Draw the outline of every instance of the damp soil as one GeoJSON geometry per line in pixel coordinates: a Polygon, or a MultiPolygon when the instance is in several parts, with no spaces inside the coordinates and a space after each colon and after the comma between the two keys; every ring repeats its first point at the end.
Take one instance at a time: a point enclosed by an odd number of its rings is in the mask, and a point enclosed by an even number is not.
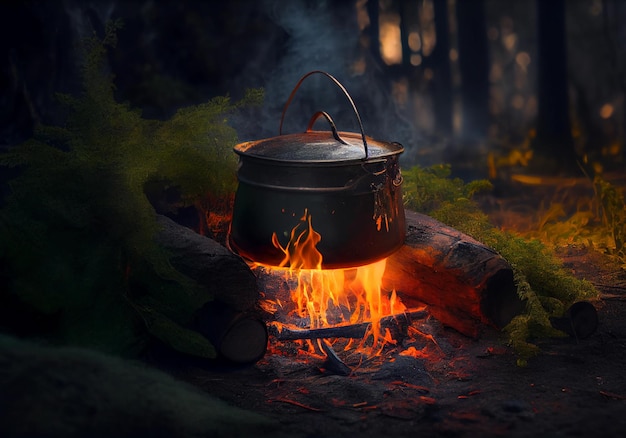
{"type": "Polygon", "coordinates": [[[264,358],[252,365],[235,367],[224,364],[210,364],[181,360],[162,361],[161,366],[174,375],[234,405],[262,414],[277,421],[279,426],[271,435],[275,437],[370,437],[391,436],[498,437],[541,437],[622,436],[626,427],[626,272],[604,255],[581,248],[571,247],[562,250],[559,255],[574,275],[593,282],[601,293],[601,299],[593,303],[598,315],[598,327],[585,339],[567,336],[536,341],[542,351],[524,366],[518,365],[514,354],[497,331],[487,332],[479,339],[470,339],[431,320],[422,322],[417,328],[420,345],[428,354],[422,357],[398,354],[408,349],[406,344],[391,348],[376,359],[365,360],[337,355],[351,368],[347,376],[321,355],[298,353],[298,348],[283,344],[270,348],[264,358]]]}

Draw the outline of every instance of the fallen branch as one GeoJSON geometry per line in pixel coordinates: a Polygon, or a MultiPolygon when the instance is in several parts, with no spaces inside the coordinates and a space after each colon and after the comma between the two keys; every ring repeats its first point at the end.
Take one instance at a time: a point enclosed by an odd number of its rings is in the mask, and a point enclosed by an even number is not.
{"type": "Polygon", "coordinates": [[[272,400],[268,400],[268,402],[280,402],[290,404],[308,410],[316,412],[323,412],[323,410],[321,409],[310,406],[304,404],[290,399],[284,398],[277,398],[272,400]]]}
{"type": "MultiPolygon", "coordinates": [[[[282,326],[270,324],[269,329],[270,334],[280,340],[322,339],[345,338],[354,338],[358,339],[364,337],[371,326],[371,322],[362,322],[364,323],[340,325],[331,327],[310,329],[292,329],[282,326]]],[[[396,326],[407,326],[411,324],[412,320],[426,317],[430,314],[426,308],[421,308],[393,315],[386,316],[380,319],[380,325],[381,329],[390,328],[396,326]]]]}

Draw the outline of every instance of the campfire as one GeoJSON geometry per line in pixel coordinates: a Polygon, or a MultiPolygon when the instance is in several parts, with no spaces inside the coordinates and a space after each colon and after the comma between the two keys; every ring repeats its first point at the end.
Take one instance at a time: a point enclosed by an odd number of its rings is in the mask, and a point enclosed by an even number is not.
{"type": "Polygon", "coordinates": [[[412,318],[427,316],[425,308],[409,310],[404,306],[394,290],[388,291],[381,287],[387,258],[366,265],[341,269],[322,269],[323,256],[316,247],[322,236],[314,230],[311,215],[306,211],[292,231],[289,242],[285,247],[281,246],[275,233],[272,237],[273,243],[284,252],[284,260],[277,266],[253,263],[253,268],[264,285],[264,298],[260,304],[273,317],[268,329],[277,342],[299,340],[302,348],[311,354],[322,353],[338,363],[339,359],[334,352],[334,346],[340,347],[342,351],[357,352],[367,357],[378,355],[387,344],[396,345],[400,336],[405,335],[412,318]]]}
{"type": "Polygon", "coordinates": [[[520,308],[510,268],[496,253],[478,242],[427,217],[407,215],[403,207],[401,191],[402,178],[398,158],[404,149],[397,143],[376,141],[366,136],[356,106],[343,86],[327,72],[315,71],[303,76],[290,95],[282,114],[281,125],[288,107],[302,81],[313,74],[323,74],[339,87],[353,108],[361,133],[339,132],[330,116],[322,110],[313,115],[305,132],[238,144],[234,150],[239,156],[238,180],[228,241],[229,248],[246,260],[255,274],[262,297],[259,304],[266,313],[273,351],[312,355],[325,358],[335,372],[348,373],[352,370],[339,356],[348,357],[356,366],[393,348],[401,354],[420,356],[437,343],[428,330],[416,327],[433,317],[465,334],[475,337],[485,325],[500,327],[507,323],[520,308]],[[322,116],[330,124],[331,132],[312,131],[313,125],[322,116]]]}
{"type": "Polygon", "coordinates": [[[288,245],[281,246],[274,234],[273,240],[285,256],[278,265],[250,262],[262,295],[259,304],[266,313],[269,332],[269,353],[298,359],[323,361],[323,368],[338,374],[349,374],[367,365],[376,366],[400,356],[436,359],[442,355],[436,336],[445,327],[451,327],[469,339],[477,337],[487,327],[501,327],[520,311],[520,304],[514,291],[510,267],[490,249],[466,236],[422,215],[407,211],[408,230],[407,243],[395,253],[371,264],[339,269],[323,269],[323,257],[315,246],[324,238],[314,230],[314,219],[306,210],[292,231],[288,245]],[[457,258],[465,264],[463,269],[451,265],[457,258]],[[430,254],[427,258],[421,250],[429,247],[430,254]],[[401,290],[393,289],[392,284],[400,284],[401,290]]]}
{"type": "Polygon", "coordinates": [[[383,288],[383,276],[388,256],[399,249],[405,238],[405,218],[400,189],[402,178],[397,156],[404,150],[398,143],[379,142],[365,136],[356,106],[343,86],[327,72],[315,71],[302,77],[292,92],[283,111],[283,117],[300,84],[312,74],[323,74],[340,88],[351,105],[360,127],[361,134],[338,132],[330,115],[320,110],[314,114],[305,133],[288,135],[237,145],[234,150],[240,155],[239,178],[229,241],[233,250],[249,260],[260,281],[264,297],[260,304],[271,316],[269,331],[277,341],[301,340],[302,348],[312,354],[321,354],[333,360],[337,369],[347,368],[335,354],[335,347],[369,357],[379,355],[386,345],[397,344],[411,318],[426,315],[423,308],[408,311],[393,289],[383,288]],[[331,132],[312,131],[313,125],[322,116],[330,124],[331,132]]]}

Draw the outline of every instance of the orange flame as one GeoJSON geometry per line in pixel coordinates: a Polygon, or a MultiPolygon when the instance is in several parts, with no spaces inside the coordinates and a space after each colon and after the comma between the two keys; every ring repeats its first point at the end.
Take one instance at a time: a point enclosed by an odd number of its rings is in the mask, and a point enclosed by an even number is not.
{"type": "Polygon", "coordinates": [[[382,279],[386,265],[386,258],[368,265],[345,269],[322,269],[322,255],[316,247],[323,237],[313,229],[311,216],[306,209],[299,222],[292,230],[288,244],[283,248],[275,232],[272,236],[272,243],[284,253],[284,257],[278,268],[287,268],[286,277],[297,277],[297,285],[291,292],[291,298],[295,306],[295,311],[300,317],[308,319],[310,328],[320,328],[348,322],[354,324],[368,321],[372,326],[360,344],[364,346],[366,338],[372,337],[373,341],[372,349],[393,341],[388,333],[381,333],[380,320],[383,316],[404,311],[405,307],[397,297],[394,291],[387,297],[381,289],[382,279]]]}

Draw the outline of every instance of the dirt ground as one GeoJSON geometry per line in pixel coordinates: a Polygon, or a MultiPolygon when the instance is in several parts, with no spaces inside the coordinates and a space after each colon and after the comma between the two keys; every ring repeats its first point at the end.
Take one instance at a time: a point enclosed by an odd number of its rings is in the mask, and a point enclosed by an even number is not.
{"type": "Polygon", "coordinates": [[[430,320],[427,328],[437,342],[428,357],[418,358],[391,352],[377,362],[353,364],[351,375],[341,375],[329,369],[322,358],[280,354],[279,349],[271,348],[264,358],[252,366],[238,368],[174,361],[164,364],[169,372],[237,406],[271,417],[280,423],[276,437],[370,437],[389,436],[500,437],[546,437],[623,436],[626,424],[626,272],[600,254],[577,248],[568,248],[559,255],[576,276],[590,280],[601,291],[601,300],[595,303],[599,320],[598,328],[590,337],[580,340],[570,337],[545,339],[540,342],[541,353],[522,367],[516,365],[516,357],[505,345],[498,332],[488,333],[479,340],[471,340],[430,320]]]}

